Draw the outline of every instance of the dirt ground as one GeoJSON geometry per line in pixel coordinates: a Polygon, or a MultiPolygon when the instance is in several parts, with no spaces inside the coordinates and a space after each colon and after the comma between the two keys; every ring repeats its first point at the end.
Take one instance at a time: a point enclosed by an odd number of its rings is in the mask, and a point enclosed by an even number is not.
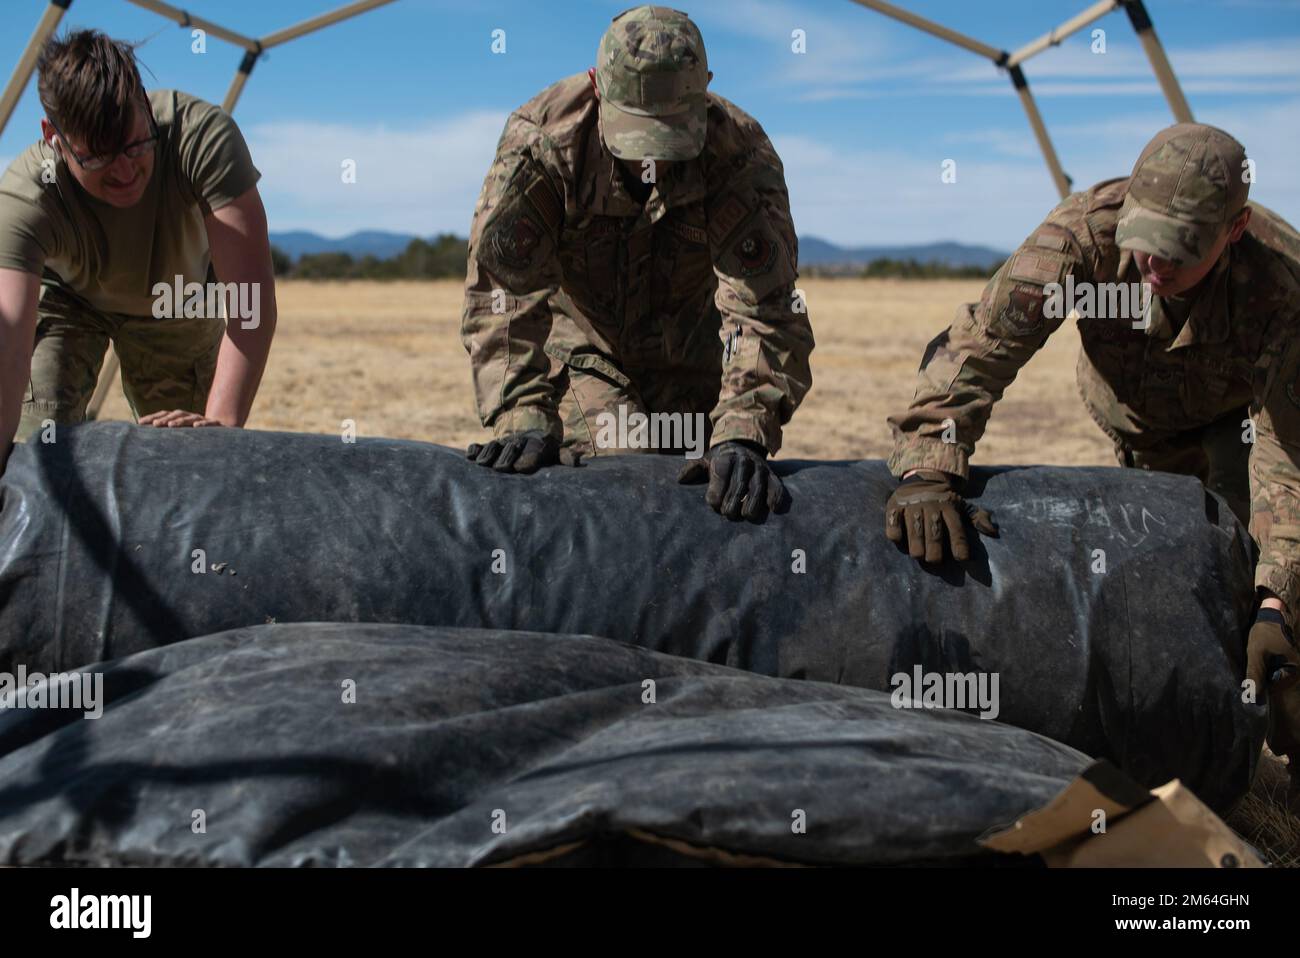
{"type": "MultiPolygon", "coordinates": [[[[312,432],[338,432],[344,419],[355,420],[357,435],[409,438],[461,447],[486,435],[474,411],[467,357],[458,337],[462,287],[458,281],[318,283],[287,280],[278,284],[279,323],[270,365],[249,423],[249,428],[312,432]]],[[[912,395],[915,371],[927,342],[950,323],[959,304],[978,299],[981,281],[841,280],[802,281],[817,342],[813,357],[814,387],[787,429],[782,457],[878,459],[889,455],[890,439],[886,417],[905,408],[912,395]]],[[[1077,333],[1066,327],[1029,364],[998,405],[976,455],[980,463],[1116,465],[1109,442],[1087,416],[1077,395],[1074,372],[1079,346],[1077,333]]],[[[1300,818],[1286,810],[1286,769],[1269,757],[1253,792],[1228,821],[1276,864],[1300,864],[1300,818]]],[[[100,418],[127,419],[130,414],[119,388],[112,389],[100,418]]]]}
{"type": "MultiPolygon", "coordinates": [[[[276,285],[280,316],[271,362],[249,424],[250,428],[320,432],[339,432],[342,419],[355,419],[357,434],[410,438],[461,446],[485,436],[474,411],[467,357],[458,337],[462,285],[457,281],[394,283],[284,281],[276,285]]],[[[814,386],[787,430],[782,457],[869,458],[886,456],[890,447],[886,416],[903,409],[911,398],[915,371],[926,343],[950,322],[958,304],[979,298],[980,281],[810,280],[803,282],[817,343],[813,356],[814,386]]],[[[1084,412],[1073,385],[1078,335],[1064,329],[1026,369],[998,406],[977,456],[982,463],[1115,464],[1108,442],[1084,412]]],[[[130,418],[119,388],[111,391],[101,418],[130,418]]]]}

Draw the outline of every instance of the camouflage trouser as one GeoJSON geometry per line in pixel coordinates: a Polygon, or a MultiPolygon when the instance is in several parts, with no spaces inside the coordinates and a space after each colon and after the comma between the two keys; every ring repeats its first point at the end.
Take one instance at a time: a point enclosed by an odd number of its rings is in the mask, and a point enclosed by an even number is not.
{"type": "Polygon", "coordinates": [[[25,394],[17,437],[22,442],[40,430],[43,420],[63,424],[84,422],[110,340],[120,361],[123,390],[134,417],[172,408],[203,413],[212,381],[224,326],[224,319],[196,318],[159,319],[104,313],[57,286],[46,285],[42,287],[29,384],[25,394]]]}
{"type": "Polygon", "coordinates": [[[1139,449],[1128,443],[1116,443],[1117,458],[1123,466],[1196,476],[1210,490],[1223,497],[1235,515],[1245,524],[1250,524],[1250,495],[1248,469],[1250,445],[1241,438],[1247,428],[1241,424],[1248,416],[1248,409],[1244,407],[1205,426],[1158,440],[1139,449]]]}
{"type": "Polygon", "coordinates": [[[683,455],[683,444],[660,443],[660,449],[631,445],[620,447],[601,440],[612,435],[617,442],[617,429],[606,429],[602,437],[602,424],[619,421],[621,406],[623,420],[634,414],[681,414],[682,433],[673,433],[674,438],[690,436],[698,449],[707,450],[712,427],[709,417],[718,400],[720,381],[718,376],[696,371],[635,370],[624,372],[603,357],[587,354],[572,358],[567,364],[553,358],[550,378],[559,399],[559,411],[564,431],[563,446],[586,456],[645,452],[683,455]],[[690,434],[684,432],[686,415],[693,417],[690,434]],[[608,413],[612,420],[600,420],[601,413],[608,413]]]}

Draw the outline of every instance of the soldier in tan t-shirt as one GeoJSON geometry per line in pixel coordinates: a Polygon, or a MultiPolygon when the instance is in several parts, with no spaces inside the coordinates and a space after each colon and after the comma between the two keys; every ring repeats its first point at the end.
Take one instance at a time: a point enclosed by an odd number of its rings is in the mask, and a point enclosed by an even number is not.
{"type": "Polygon", "coordinates": [[[0,179],[0,467],[8,457],[11,436],[23,440],[61,424],[83,421],[110,340],[120,358],[125,396],[141,424],[161,426],[244,425],[264,370],[276,320],[274,284],[265,214],[256,185],[259,176],[235,122],[217,107],[177,91],[144,92],[131,48],[91,30],[49,42],[38,64],[43,138],[18,156],[0,179]]]}

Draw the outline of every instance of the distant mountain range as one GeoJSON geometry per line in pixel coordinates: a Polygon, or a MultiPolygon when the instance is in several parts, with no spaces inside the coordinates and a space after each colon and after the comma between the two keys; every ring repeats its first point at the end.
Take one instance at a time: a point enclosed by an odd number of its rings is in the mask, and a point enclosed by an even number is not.
{"type": "Polygon", "coordinates": [[[970,266],[993,270],[1003,262],[1009,254],[989,247],[968,245],[952,242],[938,242],[920,245],[894,246],[844,247],[810,236],[799,238],[799,265],[807,267],[815,266],[825,269],[859,269],[876,260],[887,259],[898,261],[914,260],[920,263],[938,263],[951,267],[970,266]]]}
{"type": "Polygon", "coordinates": [[[416,236],[380,231],[361,231],[336,239],[331,239],[309,231],[270,232],[270,242],[296,261],[301,255],[334,252],[347,253],[355,258],[372,255],[380,259],[388,259],[401,253],[416,236]]]}
{"type": "MultiPolygon", "coordinates": [[[[946,242],[904,246],[874,246],[846,248],[812,236],[800,238],[800,265],[831,270],[839,269],[854,270],[880,259],[905,261],[911,259],[921,263],[937,262],[951,267],[974,266],[991,270],[1000,264],[1008,254],[988,247],[946,242]]],[[[356,258],[369,255],[385,260],[401,253],[415,236],[381,231],[361,231],[334,240],[309,231],[271,232],[270,241],[295,260],[305,254],[344,252],[356,258]]]]}

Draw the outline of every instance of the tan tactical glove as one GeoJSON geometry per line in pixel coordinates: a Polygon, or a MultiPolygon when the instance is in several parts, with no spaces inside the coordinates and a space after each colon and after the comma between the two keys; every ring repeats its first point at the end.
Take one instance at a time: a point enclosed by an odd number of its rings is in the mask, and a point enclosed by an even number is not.
{"type": "Polygon", "coordinates": [[[981,534],[997,537],[998,530],[989,513],[966,502],[954,487],[954,478],[945,473],[933,470],[920,470],[903,479],[887,502],[885,512],[885,533],[890,540],[899,544],[906,542],[910,556],[932,564],[944,560],[945,532],[953,557],[960,561],[968,560],[970,554],[964,524],[968,520],[981,534]]]}

